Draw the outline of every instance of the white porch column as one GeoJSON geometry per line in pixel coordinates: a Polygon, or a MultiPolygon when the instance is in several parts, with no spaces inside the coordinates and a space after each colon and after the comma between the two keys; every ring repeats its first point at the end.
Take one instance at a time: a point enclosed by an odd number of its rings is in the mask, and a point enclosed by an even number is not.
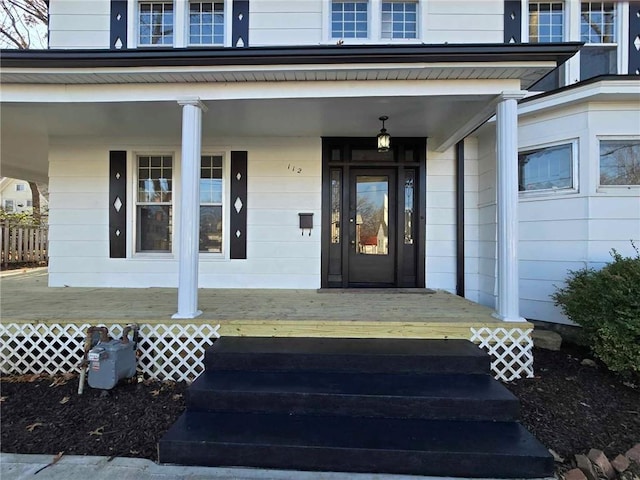
{"type": "Polygon", "coordinates": [[[496,316],[505,321],[524,321],[519,312],[518,236],[518,123],[517,100],[524,97],[525,91],[502,92],[496,113],[497,132],[496,139],[497,161],[497,295],[496,316]]]}
{"type": "Polygon", "coordinates": [[[195,318],[202,313],[198,308],[198,274],[199,252],[199,182],[200,174],[202,113],[207,108],[196,98],[177,101],[182,107],[182,139],[180,203],[179,244],[178,312],[173,315],[173,319],[184,319],[195,318]]]}

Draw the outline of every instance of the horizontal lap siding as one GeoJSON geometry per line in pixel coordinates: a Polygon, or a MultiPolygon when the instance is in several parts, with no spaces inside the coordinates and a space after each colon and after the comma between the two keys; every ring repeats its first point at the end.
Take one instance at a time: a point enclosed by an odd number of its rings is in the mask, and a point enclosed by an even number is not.
{"type": "Polygon", "coordinates": [[[294,2],[288,1],[259,0],[250,2],[250,40],[251,46],[298,45],[312,45],[322,43],[323,8],[321,0],[299,0],[294,2]]]}
{"type": "Polygon", "coordinates": [[[503,2],[490,0],[464,1],[437,0],[424,2],[425,16],[425,33],[422,39],[428,43],[467,43],[471,42],[478,43],[499,43],[503,41],[503,2]]]}
{"type": "MultiPolygon", "coordinates": [[[[455,148],[450,148],[444,153],[428,151],[426,169],[427,174],[426,195],[426,286],[430,288],[439,288],[455,293],[456,289],[457,258],[456,243],[457,228],[456,219],[456,193],[457,185],[455,171],[455,148]]],[[[476,300],[478,296],[477,255],[478,250],[477,225],[478,218],[476,210],[477,200],[477,142],[473,138],[465,140],[465,286],[467,299],[476,300]]]]}
{"type": "Polygon", "coordinates": [[[49,48],[109,48],[110,24],[110,1],[104,0],[96,1],[76,0],[50,1],[49,20],[49,48]]]}
{"type": "MultiPolygon", "coordinates": [[[[289,288],[319,288],[320,281],[321,144],[318,138],[226,139],[222,142],[204,138],[203,151],[224,152],[228,168],[230,150],[248,150],[248,199],[247,204],[248,228],[248,260],[229,260],[217,255],[200,255],[200,287],[289,288]],[[314,228],[311,235],[301,235],[298,222],[298,212],[314,212],[314,228]],[[216,147],[221,143],[228,146],[222,148],[216,147]]],[[[174,232],[174,254],[135,254],[124,259],[109,259],[108,230],[108,153],[116,146],[129,151],[129,162],[133,157],[132,152],[174,152],[174,196],[178,198],[180,145],[167,146],[167,140],[98,139],[95,146],[81,146],[70,140],[59,140],[52,147],[50,170],[50,247],[52,254],[50,265],[50,285],[55,286],[78,286],[173,287],[177,286],[177,232],[174,232]],[[154,144],[163,147],[150,148],[154,144]]],[[[135,205],[133,201],[133,186],[129,185],[130,223],[135,205]]],[[[178,208],[174,202],[174,214],[178,216],[178,208]]],[[[225,235],[229,235],[227,220],[225,235]]]]}
{"type": "Polygon", "coordinates": [[[583,104],[544,114],[539,114],[522,117],[519,132],[519,142],[522,149],[532,148],[542,144],[578,140],[578,191],[574,193],[557,192],[537,197],[522,195],[519,204],[520,232],[520,286],[521,314],[527,318],[564,323],[569,322],[554,304],[551,296],[565,281],[569,271],[587,267],[600,268],[611,260],[610,249],[615,248],[625,255],[634,255],[629,239],[640,239],[640,190],[631,191],[598,188],[599,147],[598,137],[604,135],[637,135],[637,104],[635,111],[626,104],[583,104]]]}

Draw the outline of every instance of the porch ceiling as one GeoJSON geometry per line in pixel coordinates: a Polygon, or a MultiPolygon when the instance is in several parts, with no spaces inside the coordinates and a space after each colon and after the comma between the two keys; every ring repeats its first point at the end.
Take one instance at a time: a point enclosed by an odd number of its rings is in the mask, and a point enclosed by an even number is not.
{"type": "Polygon", "coordinates": [[[203,117],[203,142],[228,145],[224,138],[250,136],[374,136],[380,128],[378,116],[389,115],[387,127],[392,136],[426,136],[441,150],[458,141],[491,116],[496,96],[502,92],[525,89],[576,52],[580,44],[534,45],[499,45],[441,45],[338,47],[334,46],[232,49],[164,49],[121,51],[4,51],[0,79],[2,93],[1,130],[3,175],[31,180],[46,180],[49,142],[56,137],[84,138],[97,137],[147,137],[180,143],[181,109],[175,100],[186,97],[199,97],[210,109],[203,117]]]}

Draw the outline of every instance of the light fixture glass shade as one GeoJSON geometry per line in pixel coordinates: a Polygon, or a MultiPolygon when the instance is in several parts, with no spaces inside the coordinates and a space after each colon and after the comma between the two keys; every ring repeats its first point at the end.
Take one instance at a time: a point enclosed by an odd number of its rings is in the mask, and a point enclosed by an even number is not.
{"type": "Polygon", "coordinates": [[[390,136],[387,132],[386,129],[383,128],[377,136],[377,141],[378,151],[381,152],[385,152],[389,151],[390,145],[390,136]]]}
{"type": "Polygon", "coordinates": [[[388,152],[390,148],[390,136],[385,128],[385,122],[389,118],[386,116],[382,116],[378,118],[382,123],[382,127],[379,134],[377,136],[377,142],[378,152],[388,152]]]}

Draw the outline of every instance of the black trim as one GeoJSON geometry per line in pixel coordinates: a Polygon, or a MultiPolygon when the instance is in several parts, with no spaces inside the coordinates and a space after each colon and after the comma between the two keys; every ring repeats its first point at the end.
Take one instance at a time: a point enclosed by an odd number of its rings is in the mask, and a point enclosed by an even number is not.
{"type": "Polygon", "coordinates": [[[456,266],[456,293],[458,296],[465,297],[465,208],[464,204],[465,198],[465,182],[464,175],[465,171],[464,167],[465,157],[464,140],[457,142],[455,151],[456,161],[456,255],[457,259],[456,266]]]}
{"type": "Polygon", "coordinates": [[[240,48],[249,46],[249,15],[250,11],[249,6],[249,0],[233,0],[232,27],[232,47],[240,48]]]}
{"type": "Polygon", "coordinates": [[[116,51],[101,49],[82,50],[78,49],[58,50],[0,50],[0,62],[3,68],[90,68],[113,67],[170,66],[258,65],[347,64],[372,63],[388,64],[472,62],[551,61],[561,64],[576,54],[583,44],[579,42],[535,44],[411,45],[363,45],[283,47],[215,48],[142,48],[116,51]]]}
{"type": "Polygon", "coordinates": [[[522,36],[521,21],[522,15],[521,0],[505,0],[504,5],[504,42],[508,44],[518,44],[522,42],[522,36]]]}
{"type": "Polygon", "coordinates": [[[127,49],[127,0],[111,0],[110,17],[110,49],[114,50],[118,50],[123,48],[127,49]],[[116,45],[119,39],[122,45],[119,49],[116,45]]]}
{"type": "Polygon", "coordinates": [[[527,97],[519,101],[519,103],[527,103],[542,98],[551,96],[574,89],[580,88],[590,84],[609,81],[625,81],[638,82],[639,80],[638,75],[602,75],[587,79],[577,83],[559,88],[559,89],[541,93],[533,96],[527,97]]]}
{"type": "Polygon", "coordinates": [[[629,4],[629,34],[628,38],[629,44],[628,49],[629,53],[628,64],[628,73],[634,75],[640,75],[640,51],[636,48],[634,43],[637,38],[640,38],[640,1],[631,1],[629,4]]]}
{"type": "MultiPolygon", "coordinates": [[[[414,251],[410,257],[404,249],[403,233],[398,232],[396,254],[396,269],[395,286],[401,288],[409,287],[424,288],[425,284],[426,199],[426,137],[393,137],[392,146],[395,161],[359,161],[351,160],[351,150],[356,149],[376,149],[376,137],[322,137],[322,190],[321,237],[321,288],[346,288],[354,285],[349,278],[348,260],[350,247],[348,242],[344,241],[349,222],[349,188],[344,186],[350,181],[352,168],[394,168],[397,172],[397,195],[404,199],[404,179],[406,170],[415,170],[415,202],[417,206],[414,251]],[[341,170],[342,184],[341,211],[342,241],[338,244],[331,244],[331,219],[330,215],[331,203],[331,170],[341,170]],[[332,160],[332,150],[340,150],[340,159],[332,160]],[[407,150],[413,150],[413,159],[407,159],[407,150]]],[[[404,201],[397,200],[399,220],[402,217],[404,201]]]]}
{"type": "Polygon", "coordinates": [[[126,252],[127,224],[126,220],[127,214],[127,151],[109,151],[109,158],[109,244],[110,258],[126,258],[126,252]],[[118,206],[117,199],[119,199],[119,204],[120,208],[115,208],[118,206]]]}
{"type": "Polygon", "coordinates": [[[247,259],[247,253],[247,163],[248,153],[245,151],[231,151],[231,164],[230,213],[230,259],[247,259]],[[238,199],[242,202],[240,211],[237,211],[235,205],[238,199]]]}

